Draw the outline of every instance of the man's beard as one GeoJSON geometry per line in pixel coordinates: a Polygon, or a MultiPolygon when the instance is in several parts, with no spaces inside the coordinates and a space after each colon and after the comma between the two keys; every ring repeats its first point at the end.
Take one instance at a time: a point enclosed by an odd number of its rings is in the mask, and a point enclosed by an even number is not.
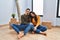
{"type": "Polygon", "coordinates": [[[29,13],[26,14],[29,15],[29,13]]]}
{"type": "Polygon", "coordinates": [[[33,15],[32,18],[35,18],[33,15]]]}

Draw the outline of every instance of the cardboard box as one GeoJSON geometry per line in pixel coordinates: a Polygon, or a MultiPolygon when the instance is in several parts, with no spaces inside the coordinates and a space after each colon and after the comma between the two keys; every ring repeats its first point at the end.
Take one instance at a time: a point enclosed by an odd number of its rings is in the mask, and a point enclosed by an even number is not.
{"type": "Polygon", "coordinates": [[[42,25],[47,27],[49,29],[53,28],[52,27],[51,22],[42,22],[42,25]]]}

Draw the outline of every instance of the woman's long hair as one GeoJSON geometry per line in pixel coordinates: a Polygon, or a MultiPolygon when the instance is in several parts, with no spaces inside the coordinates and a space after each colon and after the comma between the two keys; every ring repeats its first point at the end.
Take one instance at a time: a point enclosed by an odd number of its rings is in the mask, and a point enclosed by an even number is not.
{"type": "Polygon", "coordinates": [[[31,11],[29,14],[30,18],[31,17],[31,22],[32,20],[33,17],[36,22],[37,22],[37,15],[35,14],[36,13],[31,11]],[[34,17],[31,16],[31,14],[31,13],[35,15],[34,17]]]}

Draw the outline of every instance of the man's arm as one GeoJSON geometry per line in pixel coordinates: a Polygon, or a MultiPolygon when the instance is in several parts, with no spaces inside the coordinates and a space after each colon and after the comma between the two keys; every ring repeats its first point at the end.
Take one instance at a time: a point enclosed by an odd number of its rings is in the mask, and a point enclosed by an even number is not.
{"type": "Polygon", "coordinates": [[[27,24],[26,20],[27,20],[23,14],[21,17],[21,23],[23,24],[27,24]]]}

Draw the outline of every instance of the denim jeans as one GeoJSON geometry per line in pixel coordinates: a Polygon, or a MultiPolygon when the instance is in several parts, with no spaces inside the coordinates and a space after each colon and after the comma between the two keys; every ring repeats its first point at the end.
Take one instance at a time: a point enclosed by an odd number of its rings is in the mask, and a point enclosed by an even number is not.
{"type": "Polygon", "coordinates": [[[38,33],[43,32],[47,30],[47,27],[39,25],[36,30],[35,32],[38,33]]]}
{"type": "Polygon", "coordinates": [[[27,32],[28,33],[31,29],[32,31],[34,27],[33,24],[29,23],[30,24],[22,24],[18,25],[14,24],[11,24],[12,28],[19,34],[20,31],[23,30],[24,30],[24,34],[25,36],[27,32]]]}

